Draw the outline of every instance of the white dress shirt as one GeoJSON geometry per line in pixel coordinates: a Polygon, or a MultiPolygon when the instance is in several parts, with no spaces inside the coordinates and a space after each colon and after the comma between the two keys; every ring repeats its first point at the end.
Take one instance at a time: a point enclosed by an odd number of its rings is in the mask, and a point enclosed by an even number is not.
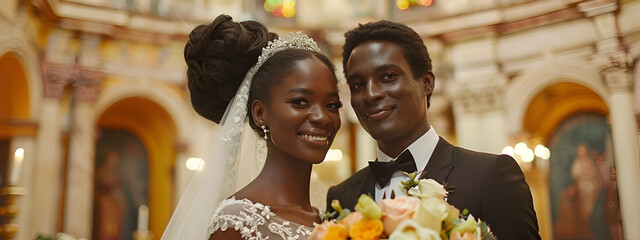
{"type": "MultiPolygon", "coordinates": [[[[439,136],[431,125],[429,130],[405,149],[404,151],[410,151],[415,160],[416,168],[418,170],[420,175],[426,166],[439,140],[439,136]]],[[[376,202],[380,202],[383,198],[383,194],[387,198],[391,198],[392,192],[396,196],[401,196],[405,195],[399,186],[400,181],[405,181],[410,179],[401,171],[397,171],[393,173],[389,183],[385,186],[380,186],[376,181],[375,186],[375,198],[376,202]]],[[[389,156],[383,152],[382,152],[378,146],[377,151],[378,161],[383,162],[389,162],[395,160],[394,158],[389,156]]]]}

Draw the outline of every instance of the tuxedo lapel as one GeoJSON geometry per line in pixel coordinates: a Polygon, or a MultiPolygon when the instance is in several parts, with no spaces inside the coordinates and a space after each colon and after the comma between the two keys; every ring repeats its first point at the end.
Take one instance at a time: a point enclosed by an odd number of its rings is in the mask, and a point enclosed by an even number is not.
{"type": "Polygon", "coordinates": [[[454,166],[452,157],[453,155],[454,146],[447,142],[447,141],[440,137],[440,138],[424,170],[420,177],[421,178],[429,178],[433,179],[439,183],[444,183],[454,166]]]}
{"type": "Polygon", "coordinates": [[[363,194],[368,194],[373,197],[374,195],[375,197],[375,180],[371,171],[369,167],[367,167],[367,174],[364,175],[364,178],[358,180],[360,188],[357,192],[358,196],[356,196],[356,199],[360,197],[360,194],[365,193],[363,194]]]}
{"type": "Polygon", "coordinates": [[[375,181],[372,173],[368,166],[361,171],[365,171],[358,178],[354,179],[354,184],[352,189],[342,193],[346,196],[351,196],[347,198],[341,198],[345,201],[349,201],[343,204],[343,208],[347,208],[353,210],[361,194],[367,194],[371,196],[371,197],[375,197],[375,181]]]}

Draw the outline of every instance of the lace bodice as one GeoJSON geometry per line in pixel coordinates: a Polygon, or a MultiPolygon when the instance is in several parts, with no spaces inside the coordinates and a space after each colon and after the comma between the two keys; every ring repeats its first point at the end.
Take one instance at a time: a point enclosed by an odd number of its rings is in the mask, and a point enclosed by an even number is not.
{"type": "Polygon", "coordinates": [[[292,240],[308,240],[313,228],[293,222],[284,219],[271,212],[270,207],[259,203],[254,203],[247,199],[237,200],[233,197],[224,200],[219,204],[212,217],[209,225],[208,236],[219,230],[224,231],[230,228],[234,229],[239,232],[244,239],[253,240],[259,240],[268,239],[273,240],[277,239],[292,240]]]}

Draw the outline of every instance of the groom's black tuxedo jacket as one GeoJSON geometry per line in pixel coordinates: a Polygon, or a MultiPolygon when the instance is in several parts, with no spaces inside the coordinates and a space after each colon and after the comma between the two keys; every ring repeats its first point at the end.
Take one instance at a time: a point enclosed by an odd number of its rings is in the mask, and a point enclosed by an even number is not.
{"type": "MultiPolygon", "coordinates": [[[[466,208],[477,219],[487,222],[496,237],[500,240],[511,240],[540,239],[536,216],[529,187],[525,181],[524,175],[515,160],[509,156],[475,152],[452,145],[442,138],[440,138],[421,178],[431,178],[440,183],[445,183],[449,186],[455,186],[455,192],[448,196],[448,202],[461,210],[466,208]]],[[[327,195],[327,208],[332,211],[330,204],[332,200],[338,199],[343,208],[353,209],[360,195],[365,193],[375,197],[375,182],[370,168],[367,166],[339,184],[330,188],[327,195]]]]}

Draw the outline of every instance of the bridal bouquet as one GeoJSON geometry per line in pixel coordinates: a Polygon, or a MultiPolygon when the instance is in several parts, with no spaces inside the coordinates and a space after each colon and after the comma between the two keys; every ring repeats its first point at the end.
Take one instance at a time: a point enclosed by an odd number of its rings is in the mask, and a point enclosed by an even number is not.
{"type": "Polygon", "coordinates": [[[376,203],[369,195],[364,194],[360,196],[353,212],[341,208],[339,201],[334,200],[331,205],[336,211],[332,216],[339,215],[335,218],[316,226],[309,240],[332,240],[347,239],[374,240],[386,238],[392,240],[399,239],[442,240],[496,240],[486,223],[476,219],[465,211],[461,213],[458,209],[448,203],[443,199],[447,196],[447,192],[443,186],[432,179],[422,179],[418,181],[414,180],[417,173],[407,174],[411,179],[401,183],[409,196],[402,196],[391,199],[383,199],[380,203],[376,203]]]}

